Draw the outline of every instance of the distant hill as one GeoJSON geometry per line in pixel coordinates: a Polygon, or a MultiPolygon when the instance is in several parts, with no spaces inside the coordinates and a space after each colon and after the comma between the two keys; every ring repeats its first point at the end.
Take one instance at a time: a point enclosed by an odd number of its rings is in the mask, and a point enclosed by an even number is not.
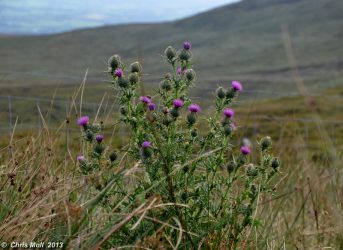
{"type": "Polygon", "coordinates": [[[89,71],[89,83],[100,83],[99,79],[108,79],[105,74],[107,58],[117,52],[128,63],[141,57],[145,71],[145,82],[156,87],[159,79],[167,69],[161,56],[167,44],[180,48],[184,40],[192,41],[195,65],[199,81],[198,94],[214,89],[218,84],[226,84],[233,79],[239,79],[251,90],[259,89],[268,90],[290,91],[293,85],[282,39],[281,27],[287,24],[292,39],[295,57],[301,74],[310,88],[343,84],[343,1],[339,0],[244,0],[238,3],[232,4],[174,22],[151,24],[138,24],[122,25],[80,30],[55,35],[37,36],[16,36],[0,37],[0,81],[2,92],[9,91],[10,86],[23,86],[28,87],[38,85],[77,84],[88,67],[89,71]],[[28,72],[28,74],[14,74],[8,72],[28,72]]]}
{"type": "Polygon", "coordinates": [[[99,27],[105,25],[109,25],[145,22],[156,22],[176,20],[211,8],[240,0],[229,0],[195,1],[190,1],[178,0],[168,1],[144,0],[144,4],[137,4],[137,2],[128,0],[119,4],[111,0],[86,1],[82,0],[51,0],[47,1],[41,0],[2,1],[0,3],[0,34],[18,34],[35,35],[59,33],[82,28],[99,27]]]}

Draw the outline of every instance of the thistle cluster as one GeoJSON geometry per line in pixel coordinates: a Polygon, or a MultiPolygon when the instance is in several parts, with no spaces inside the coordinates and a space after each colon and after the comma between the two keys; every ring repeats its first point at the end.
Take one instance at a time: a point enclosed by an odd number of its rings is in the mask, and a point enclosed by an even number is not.
{"type": "MultiPolygon", "coordinates": [[[[86,175],[94,172],[100,170],[101,160],[106,147],[104,143],[104,135],[101,134],[102,128],[100,124],[90,124],[88,116],[83,116],[78,119],[78,124],[82,130],[82,136],[88,147],[90,148],[88,156],[82,155],[84,154],[79,154],[76,159],[79,163],[81,172],[86,175]]],[[[114,161],[118,158],[115,152],[112,152],[109,157],[108,160],[109,165],[113,165],[114,161]]]]}
{"type": "MultiPolygon", "coordinates": [[[[127,168],[137,161],[142,174],[130,187],[131,192],[123,191],[123,186],[118,185],[119,190],[114,190],[113,193],[123,192],[128,198],[126,206],[133,206],[138,202],[145,202],[151,197],[157,197],[165,204],[173,204],[149,211],[147,215],[155,220],[144,220],[135,226],[134,232],[129,230],[139,217],[124,226],[120,233],[113,235],[112,241],[121,244],[130,244],[143,241],[156,234],[156,229],[160,227],[160,221],[173,226],[163,230],[165,238],[160,241],[161,246],[168,246],[171,242],[177,244],[179,235],[174,229],[180,227],[184,230],[180,247],[187,249],[193,249],[201,247],[218,249],[224,244],[235,248],[243,238],[246,229],[257,226],[258,222],[254,215],[259,196],[273,192],[272,178],[278,173],[280,161],[271,154],[271,140],[268,136],[259,141],[260,149],[259,163],[252,163],[249,156],[257,150],[243,145],[238,151],[234,147],[236,126],[234,120],[236,114],[231,105],[243,89],[242,84],[233,80],[228,88],[221,87],[217,89],[215,100],[215,112],[211,115],[204,117],[200,105],[191,101],[187,94],[197,78],[193,68],[191,46],[190,42],[185,42],[179,51],[168,45],[164,53],[166,62],[170,65],[170,71],[162,78],[157,92],[150,96],[140,96],[138,90],[142,68],[138,62],[133,62],[127,70],[119,55],[112,56],[109,60],[109,72],[112,78],[112,85],[118,93],[120,120],[130,131],[130,143],[125,147],[127,168]]],[[[83,136],[87,142],[94,144],[92,156],[99,160],[104,150],[103,137],[99,137],[87,121],[80,124],[83,128],[83,136]]],[[[102,166],[89,164],[85,157],[79,156],[78,160],[84,172],[93,171],[102,166]]],[[[111,161],[115,161],[118,156],[110,154],[111,161]]],[[[118,209],[116,205],[109,209],[118,209]]]]}

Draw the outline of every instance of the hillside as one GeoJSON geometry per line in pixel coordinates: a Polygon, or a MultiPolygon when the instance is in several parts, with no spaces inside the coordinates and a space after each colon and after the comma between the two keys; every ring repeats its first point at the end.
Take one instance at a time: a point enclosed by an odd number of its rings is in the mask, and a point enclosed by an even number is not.
{"type": "Polygon", "coordinates": [[[26,94],[38,95],[35,86],[48,86],[47,94],[53,85],[68,86],[80,83],[86,69],[89,68],[88,83],[99,83],[98,87],[105,84],[100,82],[109,78],[104,74],[107,58],[116,52],[129,62],[141,57],[144,66],[146,83],[156,86],[160,77],[165,70],[161,54],[166,46],[170,44],[178,48],[184,40],[190,40],[193,45],[195,68],[198,73],[199,94],[233,78],[242,80],[249,90],[259,89],[262,85],[264,90],[290,91],[293,84],[284,49],[281,30],[282,25],[288,26],[293,44],[294,53],[301,74],[310,88],[323,87],[342,84],[343,72],[343,63],[341,55],[343,54],[343,2],[339,0],[245,0],[241,2],[225,6],[181,20],[173,22],[153,24],[132,24],[81,30],[61,34],[42,36],[14,36],[0,37],[0,65],[1,79],[0,84],[2,93],[18,94],[25,89],[26,94]]]}

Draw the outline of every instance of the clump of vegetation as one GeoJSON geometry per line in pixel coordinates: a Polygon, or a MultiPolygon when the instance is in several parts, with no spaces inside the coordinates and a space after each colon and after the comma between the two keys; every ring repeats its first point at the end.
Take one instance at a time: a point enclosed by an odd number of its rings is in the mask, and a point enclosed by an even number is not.
{"type": "Polygon", "coordinates": [[[182,49],[178,51],[169,46],[165,51],[165,58],[171,69],[163,78],[154,96],[140,96],[138,90],[141,84],[142,66],[136,61],[127,68],[118,54],[109,58],[108,69],[119,103],[119,112],[114,127],[120,124],[128,131],[128,145],[117,147],[111,142],[116,140],[116,133],[111,137],[106,135],[106,124],[88,116],[77,115],[81,136],[71,140],[70,116],[54,135],[42,116],[43,129],[36,135],[15,141],[12,136],[9,146],[0,151],[8,150],[8,154],[1,155],[1,162],[8,162],[2,166],[0,216],[0,239],[4,242],[54,242],[55,248],[94,249],[106,249],[123,246],[154,249],[234,249],[243,244],[257,245],[253,236],[262,228],[257,206],[261,198],[273,195],[275,184],[272,179],[279,173],[280,160],[271,153],[272,141],[270,137],[264,137],[258,143],[258,148],[247,145],[235,145],[234,137],[240,126],[234,123],[235,111],[231,106],[244,86],[235,80],[228,89],[221,87],[216,90],[213,114],[206,115],[199,104],[192,102],[188,94],[197,77],[192,63],[191,43],[185,42],[182,49]],[[66,134],[63,144],[61,134],[66,134]],[[256,161],[252,162],[252,154],[256,161]]]}
{"type": "Polygon", "coordinates": [[[260,155],[258,162],[254,163],[250,162],[251,147],[244,145],[238,151],[230,142],[237,128],[233,121],[234,111],[230,106],[243,88],[239,81],[233,81],[230,89],[219,88],[216,93],[214,115],[201,116],[201,107],[188,97],[188,91],[193,86],[196,76],[191,60],[192,56],[190,42],[185,42],[182,49],[177,51],[170,46],[165,50],[165,57],[171,68],[171,72],[165,75],[155,96],[139,96],[137,89],[139,85],[142,68],[138,62],[134,62],[127,69],[118,54],[109,58],[109,72],[113,78],[112,84],[118,93],[121,114],[120,120],[131,132],[129,143],[120,154],[112,153],[107,158],[102,155],[108,149],[104,144],[104,138],[101,134],[101,125],[89,125],[89,117],[81,117],[78,123],[83,129],[83,137],[89,149],[88,155],[78,155],[80,170],[89,178],[102,171],[102,175],[88,183],[89,188],[95,188],[100,196],[97,205],[109,213],[109,224],[118,223],[116,230],[110,229],[102,231],[93,237],[94,242],[112,246],[119,246],[127,244],[153,248],[162,247],[168,248],[195,249],[201,247],[218,249],[225,247],[234,249],[240,243],[249,239],[250,230],[261,225],[256,217],[256,203],[261,195],[273,192],[272,178],[278,173],[280,162],[270,152],[271,140],[268,136],[261,140],[259,149],[260,155]],[[135,180],[126,179],[127,171],[136,171],[135,180]],[[126,218],[120,218],[117,213],[137,211],[126,218]],[[206,129],[199,129],[202,123],[206,129]]]}

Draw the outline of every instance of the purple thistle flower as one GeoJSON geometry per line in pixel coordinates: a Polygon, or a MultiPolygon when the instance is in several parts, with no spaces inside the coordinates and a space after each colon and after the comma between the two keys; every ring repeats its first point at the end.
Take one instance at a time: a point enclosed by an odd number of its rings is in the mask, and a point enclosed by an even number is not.
{"type": "Polygon", "coordinates": [[[183,47],[186,51],[187,50],[191,49],[191,43],[187,41],[185,43],[184,41],[183,47]]]}
{"type": "Polygon", "coordinates": [[[178,67],[177,69],[177,73],[180,77],[181,74],[181,70],[182,71],[180,67],[178,67]]]}
{"type": "Polygon", "coordinates": [[[173,104],[175,108],[179,108],[183,107],[184,103],[183,101],[179,99],[175,99],[173,102],[173,104]]]}
{"type": "Polygon", "coordinates": [[[197,104],[191,104],[188,108],[189,111],[193,113],[196,113],[200,111],[201,109],[199,105],[197,104]]]}
{"type": "Polygon", "coordinates": [[[232,86],[233,90],[238,91],[242,91],[243,89],[243,88],[240,82],[236,81],[232,81],[232,86]]]}
{"type": "Polygon", "coordinates": [[[223,113],[224,113],[224,115],[229,118],[230,118],[234,116],[234,110],[230,109],[231,108],[226,108],[223,113]]]}
{"type": "Polygon", "coordinates": [[[104,137],[103,135],[96,135],[96,140],[99,144],[100,143],[103,141],[104,137]]]}
{"type": "Polygon", "coordinates": [[[240,149],[242,154],[247,155],[251,153],[251,151],[250,147],[246,146],[242,146],[240,149]]]}
{"type": "Polygon", "coordinates": [[[123,70],[119,68],[115,70],[115,76],[120,77],[122,77],[123,73],[123,70]]]}
{"type": "Polygon", "coordinates": [[[142,144],[142,148],[145,149],[149,148],[150,146],[151,148],[151,142],[149,141],[144,141],[142,144]]]}
{"type": "Polygon", "coordinates": [[[77,161],[81,162],[85,161],[85,157],[82,155],[78,155],[77,157],[77,161]]]}
{"type": "Polygon", "coordinates": [[[141,96],[140,98],[140,102],[141,101],[146,104],[153,102],[152,101],[150,97],[145,96],[141,96]]]}
{"type": "Polygon", "coordinates": [[[79,118],[77,123],[78,123],[79,126],[86,126],[89,122],[89,117],[88,116],[84,116],[80,118],[79,118]]]}
{"type": "Polygon", "coordinates": [[[148,103],[148,108],[151,112],[152,111],[156,109],[156,104],[152,102],[148,103]]]}

